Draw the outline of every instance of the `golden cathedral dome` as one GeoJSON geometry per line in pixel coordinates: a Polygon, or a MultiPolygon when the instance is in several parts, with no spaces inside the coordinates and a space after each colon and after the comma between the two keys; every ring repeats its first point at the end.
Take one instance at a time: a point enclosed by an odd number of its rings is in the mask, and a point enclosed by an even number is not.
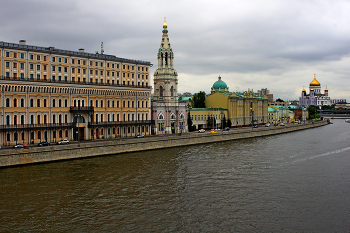
{"type": "Polygon", "coordinates": [[[301,91],[305,92],[307,91],[303,88],[303,90],[301,91]]]}
{"type": "Polygon", "coordinates": [[[314,91],[314,89],[310,89],[310,91],[314,91]]]}
{"type": "Polygon", "coordinates": [[[320,84],[316,79],[315,77],[312,82],[311,81],[310,86],[320,86],[320,84]]]}
{"type": "Polygon", "coordinates": [[[327,86],[326,87],[325,91],[328,91],[327,86]]]}

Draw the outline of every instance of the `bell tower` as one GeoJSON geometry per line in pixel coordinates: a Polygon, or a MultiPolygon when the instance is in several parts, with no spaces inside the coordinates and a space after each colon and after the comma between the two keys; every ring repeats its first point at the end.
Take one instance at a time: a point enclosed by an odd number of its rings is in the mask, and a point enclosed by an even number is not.
{"type": "Polygon", "coordinates": [[[158,50],[157,58],[158,60],[158,67],[154,74],[154,89],[155,87],[154,95],[154,99],[158,102],[168,103],[167,106],[176,106],[178,101],[177,92],[178,94],[178,82],[177,73],[175,69],[173,68],[174,64],[173,62],[174,58],[174,54],[171,47],[169,39],[166,18],[164,18],[162,41],[158,50]]]}

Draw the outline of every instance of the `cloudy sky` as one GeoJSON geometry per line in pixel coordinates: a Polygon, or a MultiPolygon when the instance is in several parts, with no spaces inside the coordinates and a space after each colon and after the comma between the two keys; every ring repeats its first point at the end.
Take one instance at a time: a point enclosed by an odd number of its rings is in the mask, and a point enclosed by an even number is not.
{"type": "Polygon", "coordinates": [[[220,75],[232,91],[245,91],[249,88],[255,91],[262,88],[268,88],[275,98],[287,100],[298,99],[303,88],[307,89],[315,74],[323,89],[328,86],[330,98],[346,98],[350,103],[350,1],[332,0],[285,0],[265,1],[261,0],[199,1],[130,0],[126,1],[110,0],[58,0],[2,0],[0,11],[0,41],[17,43],[21,39],[26,39],[28,45],[47,46],[76,51],[80,48],[92,53],[100,50],[100,43],[104,42],[104,53],[126,58],[149,61],[155,65],[151,68],[152,76],[157,66],[157,52],[161,42],[162,28],[165,16],[167,20],[170,41],[175,55],[175,68],[179,75],[179,93],[203,91],[209,93],[212,85],[220,75]]]}

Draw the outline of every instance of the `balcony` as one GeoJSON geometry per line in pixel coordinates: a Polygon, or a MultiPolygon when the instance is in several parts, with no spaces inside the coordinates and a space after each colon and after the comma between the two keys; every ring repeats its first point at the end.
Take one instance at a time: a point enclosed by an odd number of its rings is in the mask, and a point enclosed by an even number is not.
{"type": "Polygon", "coordinates": [[[72,113],[92,113],[94,112],[94,108],[93,106],[89,106],[87,107],[70,107],[70,110],[68,110],[72,113]]]}

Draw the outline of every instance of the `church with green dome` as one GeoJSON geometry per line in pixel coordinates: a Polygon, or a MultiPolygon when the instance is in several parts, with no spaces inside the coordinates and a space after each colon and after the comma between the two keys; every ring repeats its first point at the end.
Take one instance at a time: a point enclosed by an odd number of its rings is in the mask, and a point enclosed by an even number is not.
{"type": "Polygon", "coordinates": [[[216,80],[211,88],[211,94],[205,98],[205,104],[206,108],[197,109],[195,108],[190,109],[191,117],[194,125],[198,128],[208,128],[207,118],[215,118],[217,123],[216,127],[221,128],[223,124],[220,122],[224,119],[229,120],[230,124],[229,127],[237,127],[255,125],[263,125],[268,123],[268,98],[257,94],[250,90],[243,92],[230,92],[226,83],[222,79],[219,75],[217,82],[216,80]]]}

